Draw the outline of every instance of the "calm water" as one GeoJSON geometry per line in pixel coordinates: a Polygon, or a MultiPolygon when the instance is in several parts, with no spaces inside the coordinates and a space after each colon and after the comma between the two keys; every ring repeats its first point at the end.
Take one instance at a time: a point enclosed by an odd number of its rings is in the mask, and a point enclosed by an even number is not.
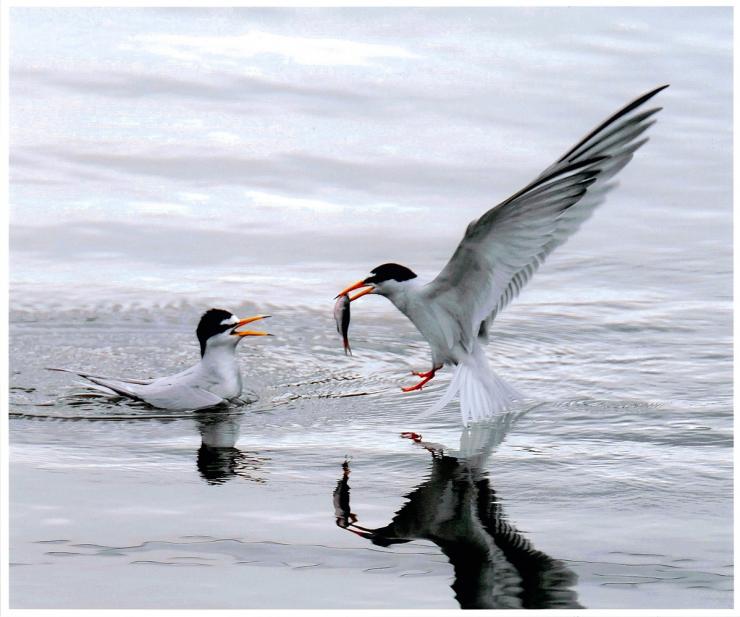
{"type": "Polygon", "coordinates": [[[11,16],[11,179],[10,472],[11,606],[75,608],[270,608],[513,607],[659,608],[732,606],[732,375],[731,12],[723,9],[539,10],[14,10],[11,16]],[[355,356],[344,357],[331,314],[335,291],[387,260],[399,261],[430,277],[443,266],[468,221],[530,179],[603,117],[646,89],[669,82],[652,138],[621,176],[621,186],[573,239],[556,253],[501,318],[488,352],[495,368],[530,398],[494,423],[462,432],[456,403],[433,418],[420,415],[448,383],[443,373],[422,393],[403,395],[410,369],[426,368],[429,351],[412,326],[379,297],[358,301],[350,333],[355,356]],[[53,365],[141,377],[177,371],[199,357],[193,330],[201,312],[214,305],[242,314],[270,311],[272,339],[243,341],[238,354],[254,403],[226,410],[180,414],[81,397],[73,376],[43,370],[53,365]],[[422,444],[400,437],[403,430],[420,433],[422,444]]]}

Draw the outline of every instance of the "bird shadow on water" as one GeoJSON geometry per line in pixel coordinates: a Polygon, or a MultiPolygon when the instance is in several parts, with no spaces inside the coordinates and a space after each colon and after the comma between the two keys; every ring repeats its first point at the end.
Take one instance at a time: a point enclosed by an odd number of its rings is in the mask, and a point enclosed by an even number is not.
{"type": "Polygon", "coordinates": [[[453,590],[461,608],[582,608],[573,589],[578,577],[564,563],[538,550],[508,519],[486,469],[490,457],[516,421],[530,410],[501,415],[492,421],[475,424],[461,432],[459,451],[448,450],[440,444],[425,442],[419,434],[407,433],[403,435],[431,453],[429,477],[405,496],[406,502],[386,526],[370,529],[359,524],[359,515],[353,512],[350,503],[350,466],[346,460],[342,465],[342,474],[333,493],[336,525],[379,546],[386,547],[415,540],[428,540],[437,545],[448,559],[454,570],[453,590]]]}
{"type": "Polygon", "coordinates": [[[246,408],[258,399],[251,393],[247,393],[243,398],[233,399],[229,403],[200,410],[170,411],[157,409],[144,402],[133,400],[86,386],[80,389],[74,389],[51,401],[31,404],[35,407],[58,407],[68,412],[47,414],[26,411],[23,404],[14,404],[19,408],[8,413],[11,418],[80,422],[146,422],[167,423],[193,419],[201,436],[201,443],[196,455],[196,464],[200,477],[210,485],[221,485],[232,479],[239,478],[261,484],[266,482],[262,471],[269,458],[252,451],[244,450],[236,447],[240,432],[240,427],[246,408]]]}
{"type": "Polygon", "coordinates": [[[197,467],[201,478],[209,484],[214,485],[222,484],[237,477],[259,483],[267,482],[259,473],[269,459],[252,452],[239,449],[235,446],[239,436],[242,413],[226,413],[215,411],[197,411],[194,416],[201,436],[201,444],[196,457],[197,467]]]}

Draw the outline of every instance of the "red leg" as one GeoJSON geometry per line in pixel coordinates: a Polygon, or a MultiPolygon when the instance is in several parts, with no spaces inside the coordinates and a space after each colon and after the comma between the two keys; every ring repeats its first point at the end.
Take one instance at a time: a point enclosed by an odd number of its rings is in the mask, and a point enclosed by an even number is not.
{"type": "Polygon", "coordinates": [[[419,434],[414,432],[407,431],[409,432],[402,432],[401,435],[402,438],[407,438],[412,440],[417,443],[421,441],[423,437],[419,434]]]}
{"type": "Polygon", "coordinates": [[[422,377],[422,381],[413,386],[401,388],[403,392],[409,392],[417,390],[421,390],[423,386],[431,380],[435,375],[437,370],[439,370],[442,366],[437,366],[427,372],[423,373],[414,372],[415,375],[422,377]]]}

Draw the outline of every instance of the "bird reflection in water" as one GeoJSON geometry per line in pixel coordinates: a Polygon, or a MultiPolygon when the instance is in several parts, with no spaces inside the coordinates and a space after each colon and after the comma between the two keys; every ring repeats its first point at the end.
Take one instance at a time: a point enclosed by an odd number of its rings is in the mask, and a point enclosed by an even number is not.
{"type": "Polygon", "coordinates": [[[241,450],[235,446],[239,436],[241,413],[209,411],[200,411],[195,414],[202,440],[197,456],[197,467],[202,478],[210,485],[222,484],[236,477],[259,483],[266,483],[260,472],[268,458],[257,456],[257,453],[241,450]]]}
{"type": "Polygon", "coordinates": [[[346,460],[342,465],[343,473],[334,492],[335,521],[337,525],[383,547],[423,539],[431,541],[440,547],[454,569],[454,581],[451,586],[461,608],[582,608],[573,589],[578,577],[563,563],[534,548],[530,541],[508,521],[498,497],[486,472],[488,458],[516,420],[524,414],[507,414],[486,424],[476,424],[462,432],[460,451],[454,455],[447,453],[442,445],[425,442],[419,434],[403,434],[432,454],[429,478],[406,496],[407,502],[386,526],[373,529],[358,525],[358,517],[350,508],[349,464],[346,460]]]}

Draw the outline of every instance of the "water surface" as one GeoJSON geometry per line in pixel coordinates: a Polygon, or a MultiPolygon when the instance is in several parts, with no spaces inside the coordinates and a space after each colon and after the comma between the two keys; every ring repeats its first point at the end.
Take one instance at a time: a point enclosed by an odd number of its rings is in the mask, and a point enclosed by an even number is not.
{"type": "Polygon", "coordinates": [[[727,9],[125,10],[13,9],[11,28],[10,602],[15,608],[428,608],[465,607],[708,608],[732,606],[731,10],[727,9]],[[621,185],[572,240],[553,255],[518,299],[500,316],[488,351],[494,368],[529,398],[490,426],[463,432],[456,403],[434,417],[421,415],[450,379],[443,373],[422,393],[402,395],[409,371],[428,368],[428,348],[411,326],[381,298],[365,297],[352,313],[352,357],[344,357],[331,315],[333,294],[383,261],[400,261],[427,278],[441,269],[469,221],[531,179],[601,119],[638,94],[669,81],[650,140],[621,175],[621,185]],[[45,371],[51,365],[143,377],[175,372],[198,359],[194,329],[201,312],[218,305],[243,315],[269,311],[274,339],[243,341],[238,358],[255,403],[226,410],[175,413],[79,397],[73,376],[45,371]],[[405,430],[421,434],[421,444],[400,436],[405,430]]]}

